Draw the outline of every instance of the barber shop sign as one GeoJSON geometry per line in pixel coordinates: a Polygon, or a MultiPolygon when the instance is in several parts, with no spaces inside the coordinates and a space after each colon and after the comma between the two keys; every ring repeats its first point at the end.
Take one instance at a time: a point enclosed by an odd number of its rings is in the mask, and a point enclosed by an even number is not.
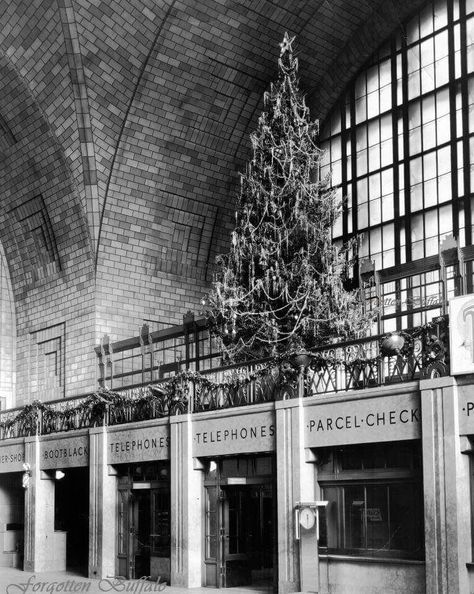
{"type": "Polygon", "coordinates": [[[474,294],[462,296],[450,299],[449,310],[450,342],[450,359],[451,375],[474,373],[474,294]]]}

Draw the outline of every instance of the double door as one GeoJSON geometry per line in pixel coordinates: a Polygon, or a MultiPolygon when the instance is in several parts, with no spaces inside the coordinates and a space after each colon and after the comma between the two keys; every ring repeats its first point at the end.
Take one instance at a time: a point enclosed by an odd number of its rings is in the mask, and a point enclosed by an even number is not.
{"type": "Polygon", "coordinates": [[[275,526],[274,519],[272,485],[268,483],[254,483],[256,484],[208,486],[206,490],[206,585],[221,587],[271,585],[273,578],[275,526]]]}
{"type": "Polygon", "coordinates": [[[120,489],[118,494],[119,498],[119,520],[117,570],[119,575],[128,579],[137,579],[150,576],[155,577],[154,572],[159,571],[161,578],[168,578],[170,549],[169,489],[146,488],[120,489]]]}

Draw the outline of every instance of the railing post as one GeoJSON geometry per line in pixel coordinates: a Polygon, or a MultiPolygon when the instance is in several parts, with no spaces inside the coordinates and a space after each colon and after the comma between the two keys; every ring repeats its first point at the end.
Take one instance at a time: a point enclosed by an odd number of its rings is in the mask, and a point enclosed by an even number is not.
{"type": "Polygon", "coordinates": [[[195,380],[193,379],[189,379],[187,380],[188,384],[188,397],[187,410],[188,414],[190,414],[194,412],[194,407],[195,385],[195,380]]]}
{"type": "Polygon", "coordinates": [[[103,376],[102,387],[105,387],[105,382],[107,378],[107,371],[110,367],[110,389],[113,389],[113,348],[108,335],[104,334],[103,338],[101,340],[101,355],[105,363],[102,363],[102,372],[103,376]]]}
{"type": "Polygon", "coordinates": [[[37,407],[36,410],[36,430],[35,434],[37,435],[41,435],[42,434],[43,422],[43,410],[37,407]]]}
{"type": "Polygon", "coordinates": [[[103,416],[103,426],[107,426],[109,425],[110,417],[109,411],[110,403],[106,403],[106,404],[103,416]]]}
{"type": "Polygon", "coordinates": [[[187,371],[189,369],[190,349],[189,350],[190,343],[189,338],[189,334],[192,329],[194,325],[194,312],[188,311],[183,317],[183,324],[185,347],[185,367],[187,371]]]}
{"type": "Polygon", "coordinates": [[[302,399],[305,395],[305,380],[306,370],[309,365],[311,361],[311,357],[309,353],[304,351],[295,356],[295,362],[299,369],[298,382],[298,397],[302,399]]]}

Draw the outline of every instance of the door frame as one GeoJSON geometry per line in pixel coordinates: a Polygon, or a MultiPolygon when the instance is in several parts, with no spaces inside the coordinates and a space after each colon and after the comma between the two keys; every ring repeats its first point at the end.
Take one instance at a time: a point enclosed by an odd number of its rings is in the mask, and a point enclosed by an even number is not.
{"type": "MultiPolygon", "coordinates": [[[[115,542],[116,551],[115,558],[116,574],[126,579],[136,579],[136,563],[135,530],[137,522],[137,493],[146,491],[149,495],[149,505],[150,519],[149,524],[150,532],[149,536],[150,556],[150,572],[152,572],[152,560],[155,541],[153,531],[155,524],[156,503],[154,499],[154,493],[167,493],[169,500],[170,486],[169,479],[133,480],[132,475],[134,465],[127,465],[117,484],[116,522],[117,532],[115,542]]],[[[169,519],[170,509],[168,509],[168,521],[169,519]]]]}
{"type": "MultiPolygon", "coordinates": [[[[276,587],[278,571],[277,564],[277,527],[276,523],[277,513],[277,502],[276,479],[274,471],[271,475],[265,474],[248,477],[240,476],[224,478],[220,476],[219,464],[218,463],[215,478],[204,480],[203,485],[205,507],[203,517],[203,581],[206,586],[222,588],[234,586],[227,586],[226,549],[228,542],[225,523],[226,517],[226,507],[228,500],[226,493],[229,489],[234,487],[271,486],[272,504],[273,532],[271,536],[272,542],[272,567],[274,588],[276,587]],[[210,497],[208,489],[216,489],[215,502],[216,508],[212,513],[216,514],[215,520],[216,524],[215,545],[216,557],[206,557],[207,552],[208,526],[210,512],[208,506],[210,497]]],[[[274,468],[275,461],[273,457],[272,468],[274,468]]]]}

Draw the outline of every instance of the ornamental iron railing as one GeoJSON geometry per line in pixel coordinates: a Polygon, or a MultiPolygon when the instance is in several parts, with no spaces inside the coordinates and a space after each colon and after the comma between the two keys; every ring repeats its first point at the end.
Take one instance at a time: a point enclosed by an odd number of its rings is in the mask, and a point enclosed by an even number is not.
{"type": "Polygon", "coordinates": [[[449,332],[447,316],[435,318],[430,324],[408,330],[346,343],[313,351],[306,378],[307,395],[313,395],[392,384],[399,382],[430,378],[449,374],[449,332]]]}
{"type": "Polygon", "coordinates": [[[219,410],[303,396],[316,396],[441,376],[449,374],[448,317],[440,317],[425,326],[391,334],[338,344],[278,360],[267,359],[201,371],[185,370],[169,378],[163,378],[150,384],[112,390],[104,386],[92,394],[44,403],[36,401],[21,408],[0,411],[0,439],[19,438],[34,435],[45,435],[105,425],[110,426],[168,417],[172,415],[219,410]]]}

